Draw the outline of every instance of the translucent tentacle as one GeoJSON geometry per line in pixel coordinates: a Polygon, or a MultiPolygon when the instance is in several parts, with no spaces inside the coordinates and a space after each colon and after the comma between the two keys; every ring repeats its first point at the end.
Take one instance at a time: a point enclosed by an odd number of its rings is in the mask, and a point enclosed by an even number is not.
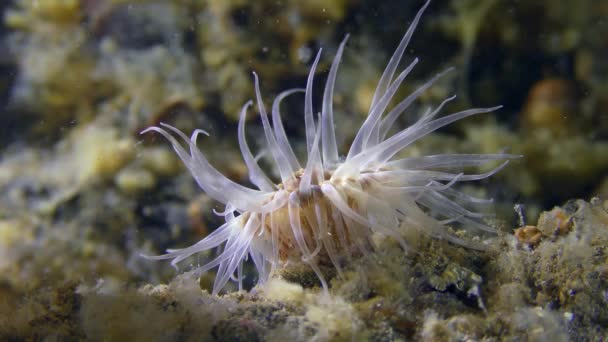
{"type": "Polygon", "coordinates": [[[170,143],[191,173],[201,188],[211,197],[225,204],[231,202],[235,207],[241,211],[254,211],[259,209],[259,203],[269,197],[269,194],[256,190],[245,187],[234,182],[227,178],[212,166],[211,166],[202,153],[196,146],[196,135],[205,131],[199,130],[195,131],[194,141],[189,140],[187,136],[173,126],[161,123],[161,126],[170,130],[179,135],[190,148],[190,155],[171,134],[164,129],[156,126],[150,127],[142,132],[143,133],[154,131],[163,135],[170,143]]]}
{"type": "Polygon", "coordinates": [[[338,69],[345,45],[348,39],[348,34],[341,43],[337,53],[332,63],[325,87],[322,106],[322,150],[323,162],[326,167],[333,167],[339,160],[333,116],[333,93],[338,69]]]}
{"type": "MultiPolygon", "coordinates": [[[[417,92],[420,88],[415,92],[413,93],[393,109],[380,124],[379,139],[380,137],[383,141],[396,120],[402,112],[404,110],[410,105],[413,100],[418,97],[421,92],[417,92]]],[[[434,110],[429,112],[424,115],[413,125],[409,127],[410,130],[414,130],[421,125],[427,122],[439,113],[447,103],[455,99],[456,95],[448,98],[441,102],[439,106],[434,110]]],[[[444,73],[438,75],[435,77],[441,77],[444,73]]],[[[427,89],[423,87],[423,91],[427,89]]],[[[434,83],[434,80],[429,81],[434,83]]],[[[433,84],[430,82],[429,86],[433,84]]],[[[446,72],[450,70],[449,68],[446,72]]]]}
{"type": "Polygon", "coordinates": [[[307,151],[309,155],[310,155],[314,139],[315,139],[315,124],[313,114],[312,96],[313,88],[313,81],[315,73],[322,51],[320,48],[310,70],[307,81],[305,96],[305,107],[304,111],[305,115],[305,127],[306,133],[307,151]]]}
{"type": "Polygon", "coordinates": [[[402,57],[423,13],[430,3],[430,0],[428,0],[418,12],[399,44],[388,63],[383,73],[373,96],[370,108],[373,108],[379,100],[384,94],[389,85],[402,57]]]}
{"type": "MultiPolygon", "coordinates": [[[[377,125],[382,115],[392,99],[392,98],[404,80],[418,62],[417,57],[398,77],[392,85],[387,90],[380,100],[372,109],[356,135],[347,156],[347,160],[359,153],[366,148],[369,139],[375,126],[377,125]]],[[[377,142],[373,142],[374,146],[377,142]]]]}
{"type": "Polygon", "coordinates": [[[272,191],[276,188],[272,182],[262,170],[259,166],[250,149],[247,143],[245,133],[245,124],[248,107],[252,105],[252,101],[248,101],[241,110],[238,127],[238,138],[240,150],[248,170],[249,178],[251,182],[263,191],[272,191]]]}
{"type": "Polygon", "coordinates": [[[283,99],[288,96],[298,92],[304,92],[304,89],[290,89],[279,94],[275,99],[272,106],[272,116],[274,132],[279,148],[283,155],[290,165],[292,170],[299,170],[301,167],[289,142],[282,123],[280,112],[280,104],[283,99]]]}
{"type": "Polygon", "coordinates": [[[275,164],[280,173],[282,182],[286,182],[287,180],[292,179],[296,169],[293,169],[289,163],[286,157],[281,150],[278,144],[269,121],[261,95],[259,84],[259,79],[256,73],[254,72],[255,93],[256,93],[257,102],[260,113],[267,143],[272,156],[275,162],[275,164]]]}

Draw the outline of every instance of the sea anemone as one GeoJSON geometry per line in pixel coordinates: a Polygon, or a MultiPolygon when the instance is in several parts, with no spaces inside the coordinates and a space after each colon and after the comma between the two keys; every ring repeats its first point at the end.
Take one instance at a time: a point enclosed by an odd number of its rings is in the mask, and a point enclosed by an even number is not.
{"type": "Polygon", "coordinates": [[[182,132],[167,124],[149,128],[141,133],[156,131],[168,139],[201,188],[210,196],[225,205],[225,211],[216,214],[225,217],[225,223],[195,245],[181,249],[168,249],[166,254],[147,258],[154,259],[172,259],[173,266],[194,254],[216,248],[220,251],[213,259],[197,268],[201,273],[218,267],[213,289],[215,295],[232,279],[242,288],[243,264],[250,256],[259,274],[258,283],[264,283],[275,270],[288,262],[305,262],[316,273],[324,290],[328,288],[320,266],[325,265],[333,266],[341,277],[343,266],[355,256],[368,254],[374,250],[373,233],[393,237],[405,249],[409,248],[403,236],[403,226],[414,227],[421,233],[479,250],[484,244],[457,237],[449,232],[447,225],[457,225],[462,229],[495,233],[483,220],[488,214],[480,212],[491,200],[472,197],[454,188],[455,183],[484,179],[499,171],[515,156],[503,153],[489,154],[443,154],[395,159],[397,153],[428,134],[455,121],[478,114],[494,111],[500,107],[470,109],[437,118],[442,108],[455,97],[447,98],[434,109],[429,109],[411,126],[396,132],[391,132],[395,122],[423,92],[447,71],[438,74],[393,107],[387,110],[401,84],[417,63],[416,58],[395,78],[397,67],[424,11],[428,5],[428,0],[417,14],[383,72],[372,99],[370,110],[355,137],[346,156],[340,159],[336,141],[332,103],[337,71],[348,35],[341,43],[329,71],[325,86],[320,115],[315,119],[312,97],[315,71],[321,55],[320,49],[313,63],[304,89],[293,89],[282,92],[274,100],[271,111],[271,123],[261,96],[258,76],[254,73],[255,92],[268,150],[280,175],[280,183],[276,183],[263,171],[247,144],[245,130],[246,114],[253,101],[247,102],[241,110],[238,131],[240,150],[247,167],[250,181],[259,189],[248,188],[230,180],[212,166],[197,146],[198,135],[208,133],[197,128],[189,138],[182,132]],[[285,97],[300,92],[304,93],[304,119],[307,159],[303,166],[291,147],[280,117],[280,103],[285,97]],[[478,166],[498,160],[504,161],[499,166],[484,174],[464,174],[464,168],[478,166]]]}

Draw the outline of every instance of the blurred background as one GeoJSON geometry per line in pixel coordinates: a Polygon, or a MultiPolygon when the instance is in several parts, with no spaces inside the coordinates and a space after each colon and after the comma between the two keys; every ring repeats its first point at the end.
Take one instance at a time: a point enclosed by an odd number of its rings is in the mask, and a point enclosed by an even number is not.
{"type": "MultiPolygon", "coordinates": [[[[339,43],[348,32],[350,37],[339,72],[334,103],[339,142],[344,153],[365,117],[379,76],[422,1],[315,0],[311,1],[178,0],[174,1],[72,0],[10,0],[1,2],[0,45],[0,291],[14,299],[42,288],[71,281],[93,281],[101,277],[129,282],[155,282],[171,279],[176,273],[166,264],[141,260],[139,253],[155,254],[169,247],[185,246],[202,238],[222,222],[210,212],[223,209],[201,192],[166,142],[155,134],[139,135],[144,128],[164,121],[187,132],[199,127],[211,133],[198,144],[217,168],[233,179],[247,185],[246,168],[237,148],[236,129],[239,108],[253,96],[252,70],[259,73],[267,107],[275,94],[289,87],[302,87],[317,50],[324,49],[316,80],[316,104],[323,93],[322,84],[339,43]]],[[[471,107],[503,105],[501,110],[461,121],[414,144],[404,155],[511,152],[525,155],[495,176],[469,187],[469,192],[495,198],[499,229],[509,233],[520,224],[512,206],[521,203],[527,222],[534,224],[539,213],[573,199],[608,195],[608,0],[530,1],[498,0],[438,0],[431,2],[407,50],[405,63],[419,56],[421,61],[400,92],[402,98],[434,75],[451,66],[456,68],[426,92],[398,124],[400,128],[412,123],[424,109],[455,93],[458,97],[444,113],[471,107]]],[[[295,149],[303,152],[303,99],[295,96],[286,101],[281,112],[295,149]]],[[[248,136],[258,152],[263,143],[257,114],[249,113],[248,136]]]]}

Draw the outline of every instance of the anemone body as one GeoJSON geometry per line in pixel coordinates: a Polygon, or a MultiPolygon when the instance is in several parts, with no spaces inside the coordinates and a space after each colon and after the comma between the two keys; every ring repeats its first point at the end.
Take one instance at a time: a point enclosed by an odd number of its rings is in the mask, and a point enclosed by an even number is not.
{"type": "Polygon", "coordinates": [[[187,248],[168,250],[166,254],[148,258],[155,259],[171,259],[174,266],[194,254],[216,248],[221,251],[210,261],[198,267],[201,273],[217,267],[213,293],[217,293],[232,279],[242,286],[243,262],[250,257],[258,270],[260,283],[265,282],[274,270],[287,262],[305,262],[314,270],[325,290],[327,284],[319,266],[330,263],[341,276],[343,265],[354,256],[369,253],[374,247],[371,237],[375,233],[393,237],[406,249],[401,229],[403,225],[417,228],[420,232],[471,248],[484,248],[479,244],[455,237],[447,232],[446,225],[456,223],[465,229],[494,232],[482,219],[487,215],[479,211],[492,200],[473,198],[453,188],[456,183],[487,178],[504,167],[513,156],[506,154],[445,154],[395,159],[397,153],[428,134],[455,121],[474,115],[493,111],[500,107],[471,109],[438,117],[444,105],[455,97],[446,99],[434,109],[429,109],[410,127],[392,133],[395,120],[410,108],[411,104],[445,72],[438,74],[393,107],[389,108],[395,94],[418,60],[414,59],[403,71],[395,76],[400,61],[424,10],[429,5],[428,1],[419,11],[395,51],[378,83],[368,115],[359,130],[345,158],[340,159],[336,142],[332,105],[335,80],[347,37],[340,45],[327,77],[320,112],[317,118],[313,114],[312,88],[315,71],[321,55],[319,51],[311,68],[305,88],[288,90],[279,94],[274,100],[269,117],[261,97],[258,76],[254,73],[257,104],[269,150],[281,180],[275,183],[259,166],[246,141],[245,120],[251,100],[241,110],[238,131],[240,149],[248,170],[250,180],[258,189],[247,188],[228,179],[211,165],[197,146],[197,137],[203,130],[195,130],[190,137],[166,123],[143,131],[156,131],[168,139],[201,188],[214,199],[225,204],[225,211],[217,214],[225,217],[226,223],[202,240],[187,248]],[[302,165],[291,148],[281,121],[280,104],[284,98],[298,92],[304,93],[304,118],[306,137],[306,162],[302,165]],[[462,169],[496,161],[504,160],[500,166],[485,174],[463,174],[462,169]]]}

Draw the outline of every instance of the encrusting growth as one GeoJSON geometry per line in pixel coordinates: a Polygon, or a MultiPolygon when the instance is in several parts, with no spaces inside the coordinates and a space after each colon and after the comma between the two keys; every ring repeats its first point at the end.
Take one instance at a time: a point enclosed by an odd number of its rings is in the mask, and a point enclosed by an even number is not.
{"type": "Polygon", "coordinates": [[[395,121],[420,95],[449,70],[438,74],[389,110],[389,105],[404,80],[418,62],[417,58],[395,77],[398,65],[422,15],[430,0],[417,13],[386,67],[376,88],[369,112],[344,159],[340,159],[336,142],[332,105],[335,79],[348,36],[341,43],[331,66],[325,86],[320,116],[315,118],[312,100],[313,79],[322,51],[317,54],[310,71],[305,88],[284,91],[275,98],[271,108],[270,119],[262,100],[258,76],[254,73],[256,99],[268,147],[280,176],[280,182],[276,185],[259,166],[246,141],[245,120],[251,101],[247,102],[241,110],[238,131],[240,150],[248,169],[250,181],[259,189],[248,188],[231,181],[214,168],[197,147],[198,136],[207,132],[196,129],[190,137],[170,125],[164,124],[146,129],[143,133],[156,131],[168,139],[201,188],[211,197],[225,204],[225,211],[217,214],[225,218],[226,223],[197,243],[187,248],[167,250],[167,254],[147,258],[152,259],[172,259],[173,266],[194,254],[217,247],[221,252],[215,258],[199,267],[200,273],[218,267],[213,289],[215,295],[232,279],[242,288],[243,262],[251,257],[259,274],[259,282],[264,283],[275,269],[287,262],[305,262],[315,271],[325,291],[328,287],[319,265],[331,264],[341,276],[343,264],[355,256],[370,253],[373,249],[372,234],[377,233],[392,237],[407,249],[399,227],[406,224],[425,234],[471,248],[483,248],[483,245],[455,237],[446,231],[446,224],[457,223],[464,229],[494,232],[482,219],[490,214],[478,212],[492,200],[474,198],[453,188],[456,183],[487,178],[502,169],[514,155],[504,154],[444,154],[394,159],[396,154],[417,140],[446,125],[473,115],[494,111],[500,107],[470,109],[437,118],[442,108],[455,97],[447,98],[434,109],[429,109],[411,126],[392,134],[395,121]],[[280,104],[284,98],[295,93],[304,93],[304,116],[307,156],[306,163],[302,165],[292,149],[281,121],[280,104]],[[463,168],[478,166],[503,159],[498,167],[485,174],[464,174],[463,168]]]}

